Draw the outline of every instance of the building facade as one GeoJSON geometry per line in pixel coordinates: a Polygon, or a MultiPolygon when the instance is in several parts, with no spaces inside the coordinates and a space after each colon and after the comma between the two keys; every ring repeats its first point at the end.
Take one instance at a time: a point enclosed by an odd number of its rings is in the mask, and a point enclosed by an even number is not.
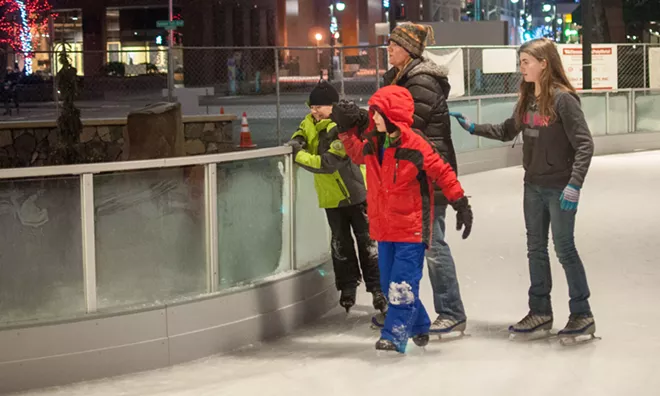
{"type": "MultiPolygon", "coordinates": [[[[274,50],[256,48],[277,46],[304,47],[335,45],[347,47],[377,43],[374,24],[384,19],[383,0],[342,0],[342,7],[335,7],[339,0],[173,0],[175,19],[182,19],[185,25],[176,31],[175,44],[181,48],[173,53],[176,73],[185,72],[186,85],[206,84],[211,81],[226,77],[228,62],[244,62],[243,70],[268,72],[274,69],[274,50]],[[333,21],[337,29],[336,35],[330,33],[333,21]]],[[[168,32],[156,26],[157,21],[169,19],[167,0],[51,0],[55,16],[50,33],[45,34],[37,48],[35,71],[48,75],[59,68],[56,57],[51,57],[47,52],[51,50],[59,51],[66,46],[73,64],[81,75],[95,75],[108,72],[108,65],[123,64],[126,75],[142,74],[150,70],[163,72],[167,70],[168,32]]],[[[279,54],[282,67],[293,59],[300,65],[300,73],[310,75],[319,71],[314,49],[305,51],[284,51],[279,54]]],[[[358,49],[346,48],[346,55],[357,55],[358,49]]]]}

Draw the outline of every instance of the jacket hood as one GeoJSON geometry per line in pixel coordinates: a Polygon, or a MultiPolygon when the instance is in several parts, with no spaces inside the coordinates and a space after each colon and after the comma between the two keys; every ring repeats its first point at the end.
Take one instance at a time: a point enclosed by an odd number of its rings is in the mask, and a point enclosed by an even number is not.
{"type": "Polygon", "coordinates": [[[369,99],[368,103],[370,107],[370,130],[375,129],[375,124],[373,120],[373,115],[374,111],[371,107],[376,107],[387,117],[390,122],[398,127],[402,131],[410,129],[413,123],[414,105],[413,99],[409,91],[401,86],[391,85],[380,89],[369,99]]]}
{"type": "Polygon", "coordinates": [[[449,97],[451,87],[448,80],[449,68],[444,65],[440,65],[429,59],[423,58],[418,61],[413,63],[412,66],[406,74],[408,78],[412,78],[416,76],[424,74],[432,77],[439,82],[442,88],[445,98],[449,97]]]}
{"type": "Polygon", "coordinates": [[[434,77],[440,79],[448,77],[449,72],[449,68],[443,65],[439,65],[429,59],[424,58],[408,72],[408,76],[412,77],[419,74],[426,74],[434,77]]]}

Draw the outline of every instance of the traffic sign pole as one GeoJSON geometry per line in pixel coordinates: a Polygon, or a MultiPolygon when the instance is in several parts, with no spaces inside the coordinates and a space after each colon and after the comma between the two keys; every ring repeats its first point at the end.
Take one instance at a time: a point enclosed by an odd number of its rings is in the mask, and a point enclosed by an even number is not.
{"type": "Polygon", "coordinates": [[[172,29],[173,21],[173,0],[169,0],[169,21],[170,25],[168,45],[168,100],[170,103],[174,101],[173,93],[174,85],[174,69],[173,54],[174,34],[174,30],[172,29]]]}

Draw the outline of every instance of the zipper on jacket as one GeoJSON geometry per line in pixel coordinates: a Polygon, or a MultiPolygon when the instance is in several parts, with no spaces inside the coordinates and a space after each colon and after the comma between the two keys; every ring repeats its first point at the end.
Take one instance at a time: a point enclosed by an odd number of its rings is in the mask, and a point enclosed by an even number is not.
{"type": "Polygon", "coordinates": [[[399,159],[396,160],[396,161],[394,173],[393,180],[393,184],[396,184],[397,173],[399,166],[399,159]]]}
{"type": "Polygon", "coordinates": [[[351,203],[351,200],[347,192],[344,187],[341,183],[339,179],[335,178],[335,180],[342,193],[349,203],[351,203]]]}

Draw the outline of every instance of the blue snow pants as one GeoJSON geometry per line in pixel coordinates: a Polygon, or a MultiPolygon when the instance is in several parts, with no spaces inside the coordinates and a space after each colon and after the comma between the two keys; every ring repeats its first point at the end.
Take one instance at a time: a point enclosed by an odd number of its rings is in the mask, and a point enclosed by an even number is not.
{"type": "Polygon", "coordinates": [[[388,300],[388,310],[384,326],[381,332],[381,338],[392,341],[397,347],[399,352],[405,352],[408,339],[416,335],[428,333],[431,323],[429,316],[419,297],[419,287],[423,272],[423,267],[426,245],[422,243],[408,243],[378,242],[379,255],[378,259],[381,279],[381,287],[388,300]]]}

